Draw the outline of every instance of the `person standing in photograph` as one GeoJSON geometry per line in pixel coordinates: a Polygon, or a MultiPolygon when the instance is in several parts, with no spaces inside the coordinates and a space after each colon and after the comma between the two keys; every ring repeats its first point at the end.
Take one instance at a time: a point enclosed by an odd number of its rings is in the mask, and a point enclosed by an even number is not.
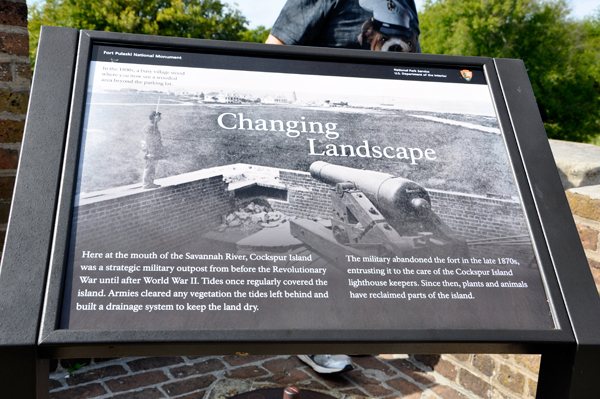
{"type": "Polygon", "coordinates": [[[161,112],[153,111],[149,117],[150,121],[144,126],[144,141],[142,141],[142,149],[144,152],[144,158],[145,164],[143,174],[143,188],[147,189],[157,188],[161,186],[156,184],[154,182],[156,167],[158,160],[162,159],[164,150],[162,143],[160,132],[158,128],[158,123],[161,119],[161,112]]]}

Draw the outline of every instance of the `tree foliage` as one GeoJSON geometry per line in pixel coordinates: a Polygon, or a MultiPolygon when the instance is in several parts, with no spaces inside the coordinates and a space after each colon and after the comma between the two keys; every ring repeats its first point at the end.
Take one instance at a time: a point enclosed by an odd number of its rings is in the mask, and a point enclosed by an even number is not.
{"type": "Polygon", "coordinates": [[[600,13],[594,17],[579,21],[569,18],[569,8],[564,0],[427,0],[420,15],[422,33],[420,38],[423,51],[428,53],[483,56],[502,58],[518,58],[525,62],[540,111],[549,137],[567,140],[588,141],[600,133],[600,13]]]}
{"type": "Polygon", "coordinates": [[[241,41],[249,42],[264,43],[267,39],[271,30],[266,28],[260,24],[256,29],[248,30],[242,33],[241,41]]]}
{"type": "Polygon", "coordinates": [[[214,39],[236,41],[242,40],[247,41],[262,39],[265,30],[263,26],[255,30],[247,30],[248,21],[239,10],[217,0],[46,0],[46,3],[37,3],[30,7],[28,23],[30,38],[30,56],[33,64],[39,38],[40,27],[44,25],[70,27],[80,29],[195,38],[214,39]]]}

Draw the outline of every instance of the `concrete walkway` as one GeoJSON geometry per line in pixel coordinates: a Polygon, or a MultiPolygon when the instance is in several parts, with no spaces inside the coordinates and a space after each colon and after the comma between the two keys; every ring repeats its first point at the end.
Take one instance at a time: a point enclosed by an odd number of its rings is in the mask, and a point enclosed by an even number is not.
{"type": "Polygon", "coordinates": [[[451,364],[436,356],[429,357],[425,356],[405,358],[389,355],[385,356],[353,356],[354,370],[341,374],[327,375],[317,374],[295,356],[231,356],[101,359],[92,362],[88,359],[64,361],[51,375],[51,399],[85,399],[89,398],[140,399],[172,398],[187,399],[223,399],[255,389],[294,385],[300,388],[323,392],[341,399],[361,397],[380,398],[441,399],[477,398],[449,380],[456,372],[451,364]],[[69,367],[69,362],[87,364],[71,374],[63,367],[69,367]],[[436,365],[436,372],[426,365],[436,365]]]}

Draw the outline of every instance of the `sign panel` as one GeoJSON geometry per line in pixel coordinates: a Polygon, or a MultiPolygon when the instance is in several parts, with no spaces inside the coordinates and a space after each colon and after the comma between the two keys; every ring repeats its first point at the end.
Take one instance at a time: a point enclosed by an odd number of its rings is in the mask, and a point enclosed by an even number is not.
{"type": "Polygon", "coordinates": [[[483,70],[470,68],[375,65],[311,61],[306,61],[150,49],[95,44],[92,48],[60,328],[78,330],[136,330],[405,329],[553,330],[556,326],[501,129],[483,70]]]}

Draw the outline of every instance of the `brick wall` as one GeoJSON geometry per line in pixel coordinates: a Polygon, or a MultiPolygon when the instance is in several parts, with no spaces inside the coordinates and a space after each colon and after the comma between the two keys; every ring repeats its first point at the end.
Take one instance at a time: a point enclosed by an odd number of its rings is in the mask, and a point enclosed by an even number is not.
{"type": "Polygon", "coordinates": [[[597,287],[600,293],[600,193],[600,185],[588,186],[568,189],[566,193],[585,252],[597,287]]]}
{"type": "Polygon", "coordinates": [[[326,184],[317,181],[311,177],[309,173],[303,172],[286,171],[282,170],[279,174],[279,181],[286,186],[288,193],[288,197],[287,201],[282,201],[274,200],[270,201],[273,209],[281,212],[289,216],[295,216],[303,218],[312,218],[316,217],[325,218],[329,218],[332,212],[330,195],[332,187],[326,184]]]}
{"type": "Polygon", "coordinates": [[[491,398],[496,399],[534,399],[536,395],[538,375],[541,355],[518,355],[506,354],[500,355],[478,354],[458,354],[446,355],[416,355],[415,359],[430,367],[435,373],[439,373],[453,383],[479,398],[486,399],[491,398]]]}
{"type": "Polygon", "coordinates": [[[433,190],[429,190],[434,212],[457,234],[467,240],[496,239],[487,245],[481,244],[469,245],[470,255],[477,257],[511,257],[525,259],[533,259],[534,254],[532,245],[512,245],[507,242],[507,237],[528,236],[528,229],[521,205],[518,201],[510,200],[489,198],[475,195],[467,195],[433,190]]]}
{"type": "MultiPolygon", "coordinates": [[[[527,234],[527,225],[519,202],[512,200],[496,199],[473,195],[468,195],[437,190],[428,190],[431,198],[433,211],[456,233],[465,239],[499,238],[527,234]]],[[[286,186],[288,193],[288,201],[270,200],[273,208],[290,216],[309,218],[330,218],[332,211],[331,198],[332,186],[320,182],[312,178],[309,173],[290,171],[280,171],[279,181],[286,186]]],[[[475,247],[472,254],[477,256],[479,251],[485,251],[486,255],[506,256],[506,251],[503,247],[494,246],[475,247]]],[[[514,253],[516,247],[511,247],[510,251],[514,253]]],[[[526,249],[531,252],[530,248],[526,249]]]]}
{"type": "Polygon", "coordinates": [[[473,195],[465,195],[434,190],[429,190],[432,203],[432,208],[440,218],[446,222],[456,233],[467,239],[479,239],[483,237],[501,237],[527,234],[527,226],[519,202],[512,200],[502,200],[473,195]]]}
{"type": "Polygon", "coordinates": [[[114,248],[129,248],[133,251],[148,252],[166,250],[191,242],[200,234],[220,225],[223,216],[232,211],[232,204],[222,175],[150,190],[138,189],[138,192],[109,199],[88,200],[74,210],[74,222],[77,230],[78,246],[98,250],[114,248]]]}
{"type": "Polygon", "coordinates": [[[28,101],[31,78],[31,68],[29,58],[29,50],[27,24],[27,8],[25,0],[17,0],[13,1],[1,0],[0,5],[0,242],[4,242],[5,235],[16,172],[28,101]]]}

